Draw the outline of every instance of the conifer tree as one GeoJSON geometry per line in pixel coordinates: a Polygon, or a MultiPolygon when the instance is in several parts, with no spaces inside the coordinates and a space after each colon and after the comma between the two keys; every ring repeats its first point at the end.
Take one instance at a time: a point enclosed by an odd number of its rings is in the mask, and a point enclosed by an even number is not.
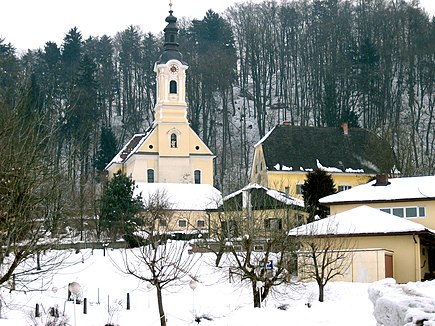
{"type": "Polygon", "coordinates": [[[136,226],[143,224],[139,214],[143,207],[143,204],[141,195],[134,197],[133,194],[136,186],[134,180],[118,171],[110,181],[105,186],[101,199],[100,222],[100,231],[107,231],[111,238],[114,240],[119,236],[132,235],[136,229],[136,226]]]}
{"type": "Polygon", "coordinates": [[[102,127],[99,147],[96,160],[95,166],[98,171],[103,171],[106,166],[117,153],[117,141],[115,136],[111,128],[107,127],[102,127]]]}
{"type": "Polygon", "coordinates": [[[324,207],[319,204],[319,199],[328,195],[336,193],[336,188],[333,180],[330,174],[325,171],[321,169],[317,169],[312,172],[307,173],[305,182],[301,187],[303,198],[304,198],[305,206],[309,214],[308,222],[312,222],[315,216],[317,215],[322,218],[328,214],[328,210],[324,207]]]}

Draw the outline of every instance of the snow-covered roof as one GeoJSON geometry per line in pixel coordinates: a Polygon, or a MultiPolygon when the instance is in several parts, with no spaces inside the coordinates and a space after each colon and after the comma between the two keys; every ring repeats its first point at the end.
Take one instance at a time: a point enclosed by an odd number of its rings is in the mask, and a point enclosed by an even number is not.
{"type": "Polygon", "coordinates": [[[393,178],[388,180],[389,184],[385,186],[375,186],[376,181],[375,180],[365,184],[354,187],[348,190],[324,197],[319,200],[322,204],[330,204],[348,202],[365,202],[382,201],[435,199],[435,176],[424,176],[422,177],[411,177],[393,178]]]}
{"type": "Polygon", "coordinates": [[[276,126],[274,127],[263,136],[254,146],[255,147],[256,147],[261,144],[269,137],[271,133],[275,130],[276,126]]]}
{"type": "Polygon", "coordinates": [[[168,203],[172,210],[185,210],[200,211],[208,209],[215,209],[222,203],[222,196],[220,191],[208,184],[187,184],[165,183],[154,183],[136,182],[136,186],[134,193],[135,196],[141,193],[144,202],[147,202],[152,195],[160,194],[168,203]]]}
{"type": "Polygon", "coordinates": [[[105,168],[106,170],[113,164],[120,164],[126,160],[139,149],[154,129],[154,126],[151,126],[147,131],[146,133],[140,133],[133,135],[133,136],[126,144],[114,157],[105,168]]]}
{"type": "Polygon", "coordinates": [[[411,221],[379,210],[368,206],[359,206],[359,207],[316,221],[300,226],[289,231],[289,235],[347,235],[370,234],[379,234],[419,232],[427,231],[435,235],[435,231],[427,228],[420,224],[411,221]]]}
{"type": "Polygon", "coordinates": [[[263,189],[266,193],[269,196],[287,205],[293,205],[301,207],[304,207],[304,201],[300,199],[291,196],[279,191],[265,187],[261,185],[255,183],[247,185],[243,188],[228,195],[223,198],[223,202],[238,195],[242,193],[245,191],[253,189],[263,189]]]}

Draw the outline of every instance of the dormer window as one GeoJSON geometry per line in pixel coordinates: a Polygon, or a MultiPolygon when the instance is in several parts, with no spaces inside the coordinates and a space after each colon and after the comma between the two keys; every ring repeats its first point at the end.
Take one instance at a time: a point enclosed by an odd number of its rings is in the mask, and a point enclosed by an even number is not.
{"type": "Polygon", "coordinates": [[[171,80],[169,85],[170,87],[169,86],[170,90],[170,94],[177,94],[177,82],[175,80],[171,80]]]}
{"type": "Polygon", "coordinates": [[[172,148],[176,148],[178,147],[177,142],[177,135],[174,133],[172,133],[170,137],[170,147],[172,148]]]}

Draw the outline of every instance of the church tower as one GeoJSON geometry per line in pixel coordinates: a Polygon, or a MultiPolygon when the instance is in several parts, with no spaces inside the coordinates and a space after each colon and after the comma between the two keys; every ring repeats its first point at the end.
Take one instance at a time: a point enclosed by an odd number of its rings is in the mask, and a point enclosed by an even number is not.
{"type": "Polygon", "coordinates": [[[155,123],[188,123],[187,117],[186,88],[186,71],[189,67],[182,61],[182,55],[179,51],[178,36],[178,28],[176,24],[177,18],[173,16],[173,11],[169,10],[169,15],[165,20],[168,24],[164,30],[165,43],[164,44],[164,51],[161,56],[159,61],[156,62],[154,70],[157,75],[157,102],[155,110],[155,123]]]}
{"type": "Polygon", "coordinates": [[[136,182],[157,183],[177,183],[206,184],[213,185],[213,165],[214,155],[189,125],[187,114],[186,87],[186,73],[188,66],[183,60],[182,55],[179,50],[177,19],[173,14],[172,4],[166,20],[167,25],[164,30],[164,44],[163,51],[159,59],[155,64],[154,70],[156,74],[157,93],[153,124],[146,133],[136,134],[112,160],[106,168],[110,177],[119,170],[133,178],[136,182]]]}

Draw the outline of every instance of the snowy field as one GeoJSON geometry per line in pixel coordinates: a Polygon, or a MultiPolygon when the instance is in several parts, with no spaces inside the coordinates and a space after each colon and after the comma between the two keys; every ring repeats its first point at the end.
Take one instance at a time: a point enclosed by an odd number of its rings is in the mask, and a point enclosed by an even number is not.
{"type": "MultiPolygon", "coordinates": [[[[327,284],[324,303],[317,302],[317,289],[315,284],[311,283],[303,285],[282,287],[279,294],[272,295],[263,303],[263,307],[254,309],[250,289],[237,283],[228,281],[228,270],[212,267],[214,256],[204,254],[192,271],[199,281],[197,288],[193,291],[189,286],[190,278],[184,279],[164,291],[163,301],[168,326],[196,325],[194,315],[203,317],[199,325],[223,326],[246,325],[252,326],[275,325],[291,325],[376,326],[376,321],[373,315],[373,305],[370,300],[368,291],[370,284],[336,282],[327,284]]],[[[78,264],[59,271],[52,279],[38,280],[46,290],[26,293],[10,292],[4,289],[1,293],[2,299],[0,326],[46,325],[46,313],[50,307],[57,306],[59,311],[68,321],[67,325],[94,326],[102,326],[109,324],[124,326],[140,325],[144,326],[159,325],[155,289],[131,276],[124,274],[116,265],[122,266],[121,250],[108,250],[105,257],[102,250],[83,250],[76,255],[73,250],[69,259],[79,260],[78,264]],[[67,301],[67,285],[71,282],[78,282],[81,286],[84,298],[88,299],[87,314],[83,314],[83,304],[74,305],[72,301],[67,301]],[[39,303],[42,317],[34,318],[35,307],[39,303]],[[130,310],[126,310],[128,293],[130,297],[130,310]]]]}

